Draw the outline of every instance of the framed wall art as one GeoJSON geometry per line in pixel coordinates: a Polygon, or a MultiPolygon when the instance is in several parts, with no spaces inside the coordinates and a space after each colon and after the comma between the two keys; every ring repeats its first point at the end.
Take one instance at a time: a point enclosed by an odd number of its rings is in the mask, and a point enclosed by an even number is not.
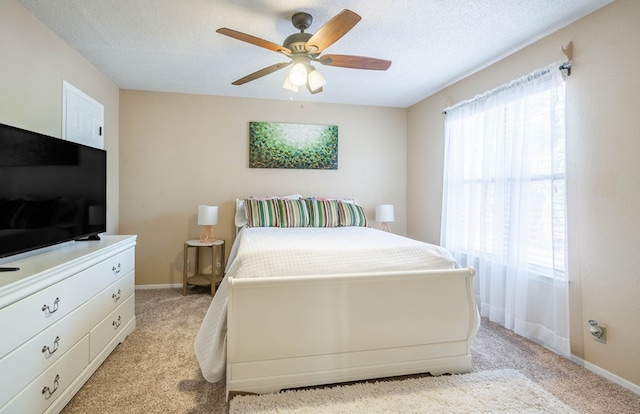
{"type": "Polygon", "coordinates": [[[338,125],[322,125],[264,122],[250,122],[249,129],[249,168],[321,169],[330,170],[338,170],[338,125]]]}

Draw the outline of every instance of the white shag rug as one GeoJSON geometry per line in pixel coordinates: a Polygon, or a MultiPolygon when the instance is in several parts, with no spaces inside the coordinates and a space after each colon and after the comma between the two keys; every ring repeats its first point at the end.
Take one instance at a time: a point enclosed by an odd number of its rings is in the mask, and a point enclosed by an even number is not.
{"type": "Polygon", "coordinates": [[[577,413],[545,390],[515,370],[499,370],[457,375],[362,383],[326,388],[287,391],[273,394],[235,396],[230,403],[230,414],[313,414],[342,413],[349,414],[360,413],[364,414],[385,413],[518,413],[577,413]]]}

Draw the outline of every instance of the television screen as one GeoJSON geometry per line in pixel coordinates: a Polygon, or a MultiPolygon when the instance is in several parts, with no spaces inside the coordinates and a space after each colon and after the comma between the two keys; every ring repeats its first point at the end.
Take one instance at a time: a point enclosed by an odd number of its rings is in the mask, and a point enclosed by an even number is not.
{"type": "Polygon", "coordinates": [[[10,126],[0,123],[0,258],[67,241],[94,238],[99,234],[106,231],[106,151],[10,126]]]}

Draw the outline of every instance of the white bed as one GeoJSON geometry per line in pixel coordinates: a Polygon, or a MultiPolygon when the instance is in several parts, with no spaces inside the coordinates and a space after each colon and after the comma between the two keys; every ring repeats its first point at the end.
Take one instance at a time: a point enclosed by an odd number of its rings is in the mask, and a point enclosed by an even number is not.
{"type": "Polygon", "coordinates": [[[204,378],[213,383],[226,378],[227,395],[239,392],[267,393],[289,388],[417,373],[462,373],[471,371],[470,343],[480,325],[472,287],[473,269],[460,269],[450,254],[442,248],[367,227],[295,228],[251,227],[240,230],[231,251],[226,274],[203,321],[195,342],[195,350],[204,378]]]}

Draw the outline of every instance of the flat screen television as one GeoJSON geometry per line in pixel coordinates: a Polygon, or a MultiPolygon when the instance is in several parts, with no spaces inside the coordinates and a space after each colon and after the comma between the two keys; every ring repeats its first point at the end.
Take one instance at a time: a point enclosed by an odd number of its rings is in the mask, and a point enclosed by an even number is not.
{"type": "Polygon", "coordinates": [[[106,151],[10,126],[0,123],[0,259],[13,255],[68,241],[99,238],[99,234],[106,231],[106,151]]]}

